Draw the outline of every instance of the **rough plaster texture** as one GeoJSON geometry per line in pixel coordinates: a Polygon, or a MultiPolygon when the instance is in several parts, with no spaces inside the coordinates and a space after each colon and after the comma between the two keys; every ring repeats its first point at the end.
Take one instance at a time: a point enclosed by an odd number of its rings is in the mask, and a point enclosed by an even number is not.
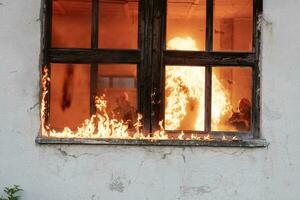
{"type": "Polygon", "coordinates": [[[40,23],[39,19],[40,5],[40,0],[0,0],[0,137],[0,189],[7,185],[20,184],[24,190],[22,194],[24,200],[60,200],[89,199],[93,200],[126,199],[164,199],[169,200],[182,199],[212,199],[275,200],[279,199],[298,200],[300,195],[299,185],[300,175],[300,144],[300,123],[299,119],[300,107],[300,22],[300,0],[264,0],[263,40],[262,87],[262,134],[270,143],[269,148],[262,149],[216,148],[199,148],[99,146],[82,146],[54,145],[44,146],[36,145],[34,141],[39,129],[39,97],[39,77],[38,64],[40,48],[40,23]]]}

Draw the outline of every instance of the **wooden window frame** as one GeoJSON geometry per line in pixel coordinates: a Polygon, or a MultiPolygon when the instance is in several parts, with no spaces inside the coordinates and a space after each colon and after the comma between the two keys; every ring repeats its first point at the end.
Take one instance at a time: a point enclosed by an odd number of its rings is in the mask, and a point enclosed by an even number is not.
{"type": "MultiPolygon", "coordinates": [[[[253,48],[252,52],[219,52],[213,51],[213,19],[214,13],[213,0],[206,0],[206,34],[205,51],[192,51],[166,50],[166,30],[167,0],[139,0],[138,29],[138,49],[108,49],[98,48],[99,16],[99,0],[92,0],[92,9],[91,48],[51,48],[52,12],[52,4],[53,0],[43,0],[42,15],[42,31],[41,74],[46,66],[51,75],[50,63],[57,63],[90,64],[91,68],[90,75],[90,114],[95,113],[94,100],[96,93],[97,76],[98,64],[111,64],[115,63],[124,64],[137,64],[138,109],[144,116],[143,126],[144,132],[150,133],[159,129],[158,125],[160,121],[164,119],[164,103],[159,103],[164,101],[164,78],[166,65],[201,66],[205,66],[205,129],[202,134],[209,134],[216,138],[223,136],[237,136],[242,140],[234,141],[225,141],[219,140],[209,141],[165,140],[153,142],[145,140],[103,139],[51,139],[43,138],[40,133],[36,140],[37,143],[44,144],[116,144],[151,145],[178,145],[236,147],[264,147],[268,145],[266,141],[260,137],[260,127],[260,47],[261,31],[258,22],[261,15],[263,7],[262,0],[253,0],[253,48]],[[252,110],[251,133],[247,134],[238,132],[215,132],[211,131],[211,115],[210,117],[211,103],[212,66],[252,67],[252,110]]],[[[50,85],[49,82],[47,86],[49,91],[47,95],[48,103],[50,100],[50,85]]],[[[46,111],[48,116],[50,115],[49,102],[46,111]]]]}

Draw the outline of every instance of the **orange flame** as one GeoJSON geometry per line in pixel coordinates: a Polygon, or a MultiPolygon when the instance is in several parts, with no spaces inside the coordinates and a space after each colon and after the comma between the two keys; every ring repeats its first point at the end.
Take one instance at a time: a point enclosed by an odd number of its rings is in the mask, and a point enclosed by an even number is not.
{"type": "MultiPolygon", "coordinates": [[[[178,140],[201,140],[210,141],[214,140],[209,134],[203,137],[196,134],[185,135],[184,131],[181,131],[177,138],[170,138],[163,127],[164,121],[159,122],[160,129],[152,133],[143,133],[142,128],[142,115],[138,113],[138,121],[134,124],[135,130],[133,133],[124,122],[110,117],[106,111],[107,103],[105,99],[105,95],[95,98],[96,113],[86,120],[75,130],[66,127],[61,131],[53,130],[46,124],[47,108],[46,109],[48,91],[47,86],[50,81],[49,73],[47,67],[44,67],[41,81],[42,85],[41,116],[41,128],[43,137],[63,138],[87,138],[110,139],[132,139],[157,140],[177,139],[178,140]]],[[[166,129],[171,130],[177,130],[181,128],[184,120],[188,122],[194,117],[192,130],[204,130],[204,113],[205,107],[204,103],[205,87],[205,67],[188,67],[166,66],[166,89],[165,122],[166,129]]],[[[212,115],[212,123],[217,124],[223,115],[227,112],[229,105],[225,92],[215,75],[213,75],[213,90],[217,91],[213,102],[212,115]]],[[[168,46],[172,49],[179,49],[190,50],[197,50],[195,42],[192,38],[175,38],[169,41],[168,46]]],[[[226,142],[229,138],[221,138],[226,142]]],[[[232,140],[239,140],[235,136],[232,140]]]]}
{"type": "MultiPolygon", "coordinates": [[[[184,129],[195,130],[204,130],[205,92],[205,67],[177,66],[166,66],[166,86],[165,125],[167,130],[180,130],[184,129]]],[[[222,85],[215,75],[213,73],[212,78],[213,83],[212,88],[214,92],[214,97],[212,100],[212,126],[218,126],[221,119],[230,109],[230,105],[225,91],[222,85]]],[[[194,40],[190,37],[184,38],[177,37],[172,39],[168,42],[168,49],[175,50],[193,50],[197,51],[198,49],[194,40]]]]}
{"type": "Polygon", "coordinates": [[[49,130],[49,127],[45,124],[46,122],[46,117],[47,115],[46,110],[46,106],[48,102],[47,102],[46,98],[48,93],[47,86],[48,82],[50,82],[49,72],[48,71],[47,67],[44,67],[42,73],[43,73],[41,81],[42,86],[42,90],[41,111],[40,115],[41,121],[41,125],[42,135],[44,136],[48,136],[44,134],[47,134],[49,130]]]}

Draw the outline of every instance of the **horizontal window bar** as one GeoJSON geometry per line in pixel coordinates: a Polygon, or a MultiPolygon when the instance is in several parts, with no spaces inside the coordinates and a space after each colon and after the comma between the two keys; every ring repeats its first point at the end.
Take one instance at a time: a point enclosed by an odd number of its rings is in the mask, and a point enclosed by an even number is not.
{"type": "Polygon", "coordinates": [[[195,66],[216,65],[229,66],[254,66],[255,64],[255,53],[251,53],[229,52],[210,52],[188,51],[178,51],[171,50],[169,51],[165,51],[164,53],[165,59],[164,57],[165,65],[172,65],[195,66]]]}
{"type": "Polygon", "coordinates": [[[49,50],[49,61],[53,63],[87,63],[85,64],[92,63],[100,63],[98,64],[105,63],[140,63],[141,59],[141,54],[139,50],[123,50],[101,49],[63,49],[53,48],[49,50]]]}

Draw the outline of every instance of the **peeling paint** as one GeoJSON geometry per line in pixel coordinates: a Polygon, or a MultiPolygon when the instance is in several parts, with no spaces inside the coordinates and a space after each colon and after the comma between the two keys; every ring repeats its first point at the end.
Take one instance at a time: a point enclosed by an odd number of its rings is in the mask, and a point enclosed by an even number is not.
{"type": "Polygon", "coordinates": [[[125,186],[124,188],[124,183],[122,182],[120,177],[116,177],[118,178],[112,179],[114,180],[110,183],[109,188],[111,191],[122,192],[124,192],[125,186]]]}
{"type": "Polygon", "coordinates": [[[97,194],[93,194],[91,197],[91,200],[100,200],[101,199],[100,196],[96,195],[97,194]]]}
{"type": "Polygon", "coordinates": [[[272,30],[272,26],[273,24],[270,20],[266,19],[266,17],[262,14],[258,16],[258,22],[257,20],[258,29],[261,30],[262,30],[263,27],[267,27],[268,29],[272,30]]]}
{"type": "MultiPolygon", "coordinates": [[[[11,74],[13,74],[18,72],[18,70],[14,70],[9,72],[11,74]]],[[[0,5],[4,5],[2,4],[0,3],[0,5]]]]}
{"type": "Polygon", "coordinates": [[[193,187],[189,186],[181,186],[180,189],[180,193],[184,196],[195,196],[202,195],[208,193],[210,193],[212,191],[210,187],[211,186],[206,185],[202,185],[202,186],[193,187]]]}

